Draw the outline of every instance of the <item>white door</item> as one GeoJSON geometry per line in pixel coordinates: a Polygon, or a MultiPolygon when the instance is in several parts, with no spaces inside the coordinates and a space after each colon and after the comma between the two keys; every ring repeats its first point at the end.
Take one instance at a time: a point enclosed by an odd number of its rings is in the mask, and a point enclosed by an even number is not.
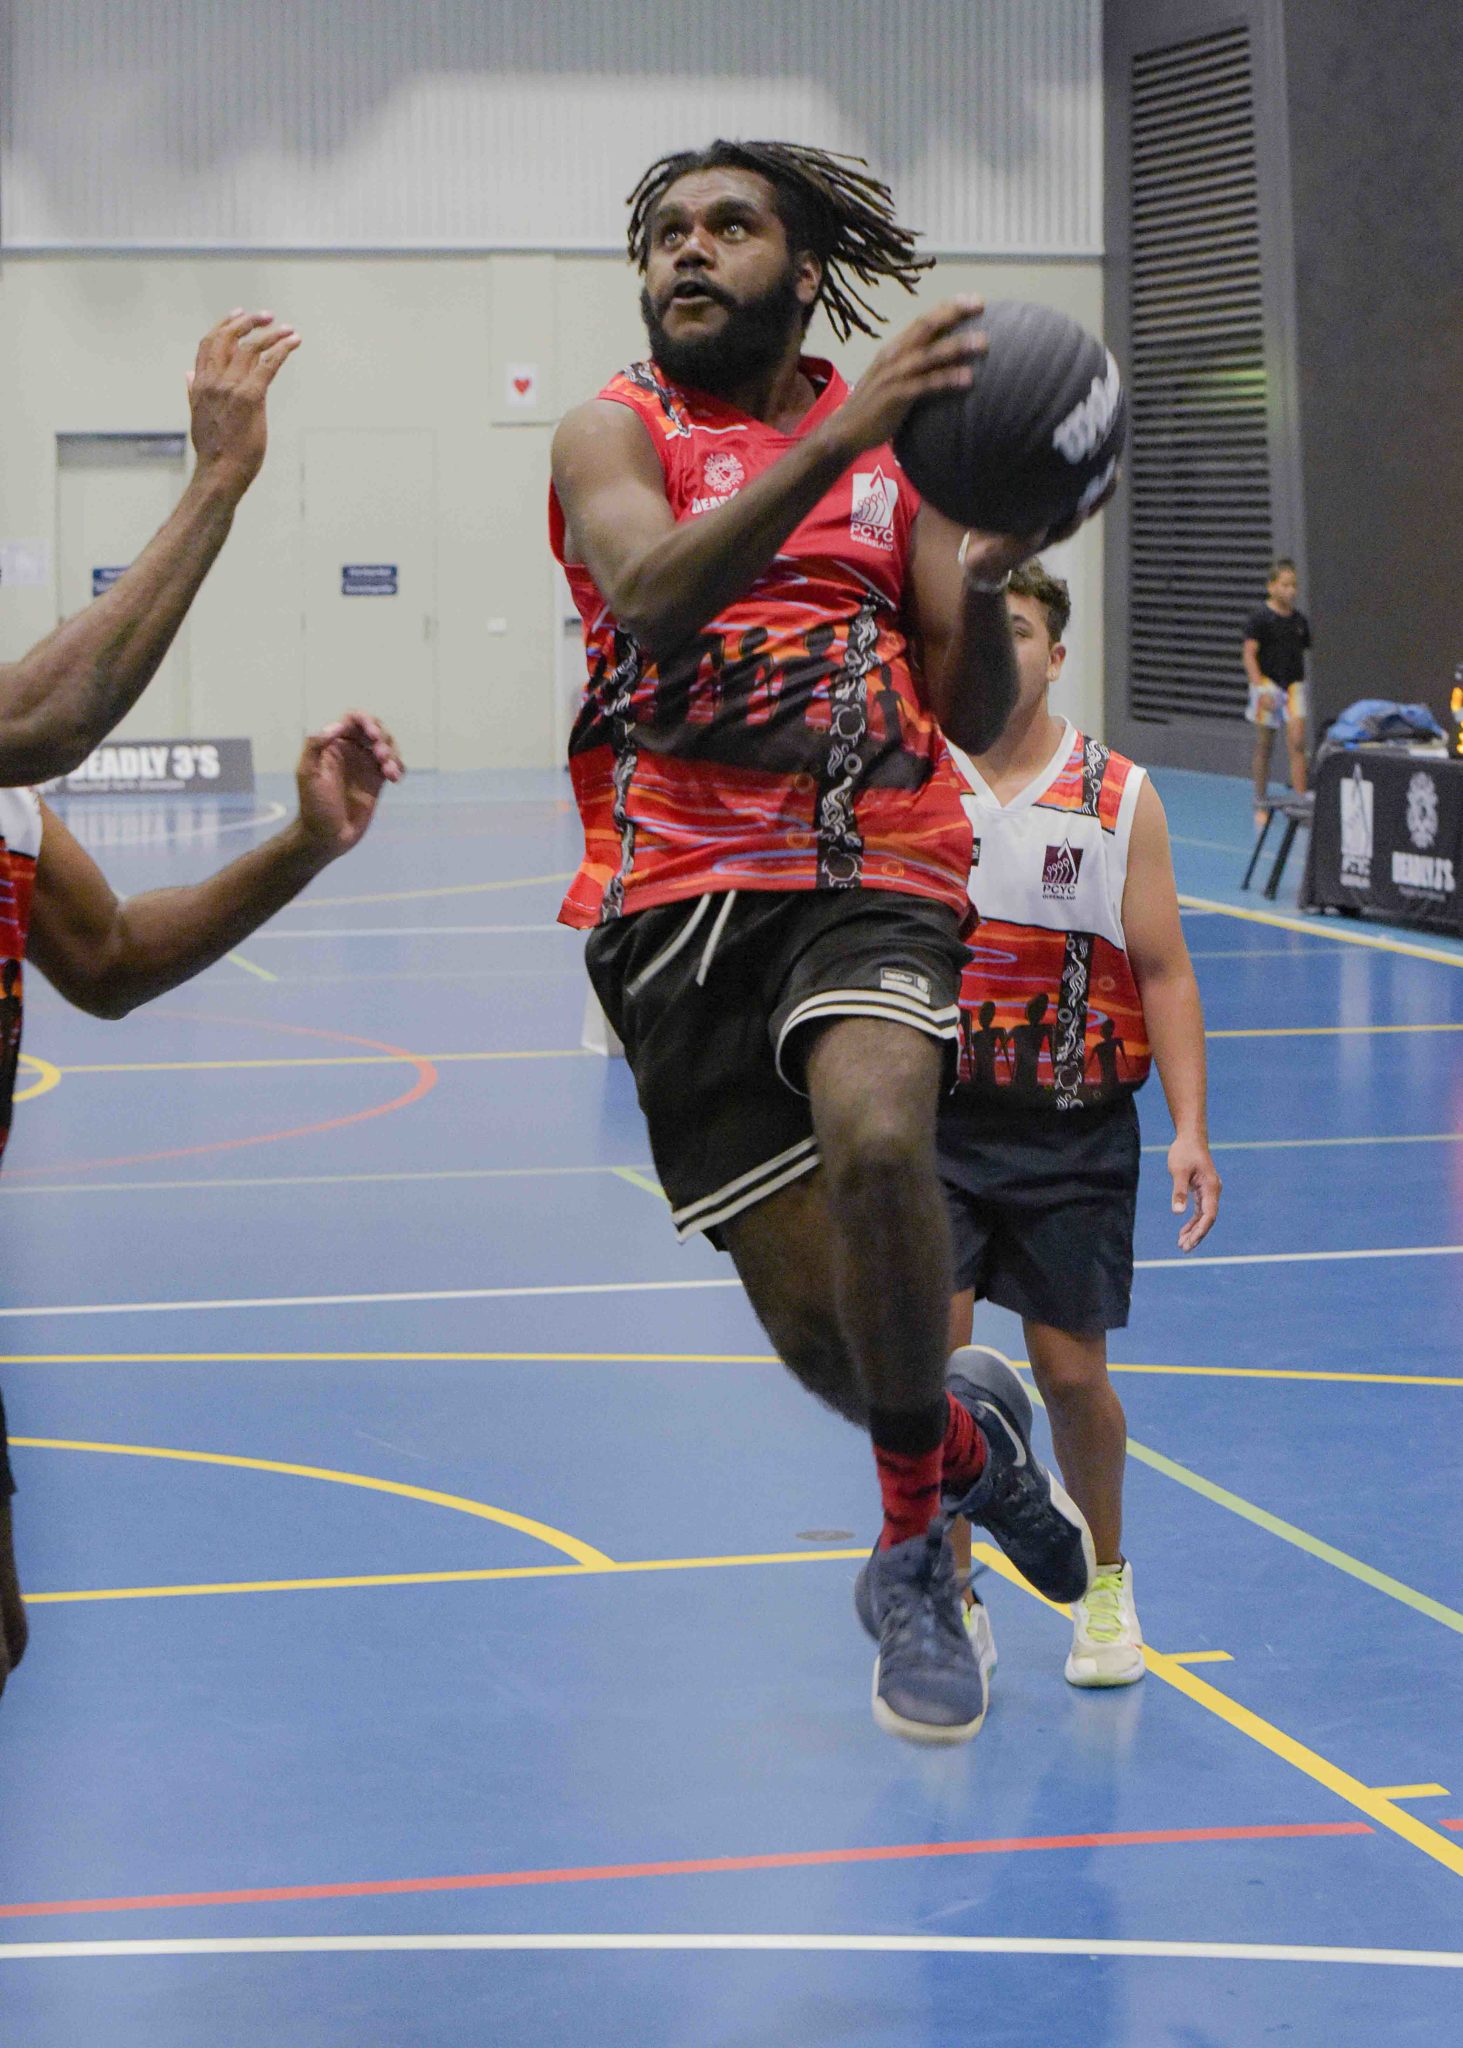
{"type": "MultiPolygon", "coordinates": [[[[133,561],[175,507],[185,482],[185,448],[182,434],[62,434],[57,436],[57,569],[60,618],[73,616],[133,561]]],[[[168,738],[190,733],[186,619],[163,663],[140,701],[115,729],[120,736],[168,738]]]]}
{"type": "Polygon", "coordinates": [[[435,455],[433,434],[423,430],[319,430],[306,433],[304,462],[306,715],[312,729],[352,707],[378,715],[394,733],[408,767],[438,767],[438,698],[435,653],[435,455]]]}

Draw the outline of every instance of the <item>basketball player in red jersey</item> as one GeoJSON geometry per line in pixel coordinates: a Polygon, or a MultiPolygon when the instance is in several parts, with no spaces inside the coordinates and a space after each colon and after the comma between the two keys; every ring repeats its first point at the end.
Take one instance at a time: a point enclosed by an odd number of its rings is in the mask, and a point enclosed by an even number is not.
{"type": "Polygon", "coordinates": [[[676,1227],[727,1249],[780,1356],[811,1391],[872,1434],[884,1528],[857,1590],[859,1616],[879,1644],[873,1707],[879,1725],[919,1741],[956,1742],[975,1734],[984,1709],[981,1678],[964,1627],[942,1502],[984,1525],[1040,1590],[1063,1601],[1085,1594],[1095,1561],[1085,1522],[1031,1455],[1016,1376],[986,1352],[950,1393],[944,1385],[952,1254],[934,1161],[935,1106],[955,1060],[970,834],[941,726],[972,749],[996,740],[1018,686],[1001,579],[1037,542],[996,536],[963,536],[917,500],[888,443],[913,402],[971,382],[973,299],[941,305],[886,345],[852,393],[830,363],[803,354],[804,330],[820,302],[842,337],[874,317],[853,280],[914,282],[913,238],[894,221],[888,191],[852,162],[784,144],[719,144],[654,165],[632,199],[630,241],[652,353],[563,420],[554,442],[551,538],[583,617],[590,678],[569,751],[587,849],[560,915],[591,932],[586,959],[597,994],[627,1051],[676,1227]]]}
{"type": "MultiPolygon", "coordinates": [[[[198,974],[234,948],[364,836],[384,783],[399,780],[403,770],[393,739],[376,720],[355,711],[306,741],[297,772],[299,808],[295,822],[206,881],[118,901],[98,868],[60,819],[29,789],[0,788],[0,1149],[8,1136],[20,1038],[22,961],[28,956],[63,997],[94,1016],[118,1018],[198,974]]],[[[14,1491],[7,1450],[4,1408],[0,1403],[0,1693],[27,1646],[27,1626],[14,1553],[10,1501],[14,1491]]]]}

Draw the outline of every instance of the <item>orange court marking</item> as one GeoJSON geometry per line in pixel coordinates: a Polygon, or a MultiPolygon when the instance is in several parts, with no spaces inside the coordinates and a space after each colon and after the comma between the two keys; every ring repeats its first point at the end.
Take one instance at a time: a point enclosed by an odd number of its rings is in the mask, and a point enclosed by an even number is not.
{"type": "Polygon", "coordinates": [[[7,1919],[226,1905],[302,1901],[638,1879],[651,1877],[717,1874],[1021,1852],[1373,1835],[1376,1831],[1364,1822],[1325,1822],[1141,1831],[881,1846],[603,1866],[513,1871],[424,1878],[231,1890],[200,1893],[0,1904],[0,1917],[7,1919]]]}
{"type": "Polygon", "coordinates": [[[114,1168],[201,1155],[322,1134],[400,1110],[423,1098],[440,1079],[436,1067],[425,1057],[386,1043],[336,1031],[255,1019],[244,1020],[182,1012],[166,1013],[208,1023],[237,1024],[360,1045],[412,1065],[417,1076],[412,1086],[393,1100],[303,1126],[132,1155],[11,1169],[7,1177],[13,1181],[47,1175],[114,1168]]]}

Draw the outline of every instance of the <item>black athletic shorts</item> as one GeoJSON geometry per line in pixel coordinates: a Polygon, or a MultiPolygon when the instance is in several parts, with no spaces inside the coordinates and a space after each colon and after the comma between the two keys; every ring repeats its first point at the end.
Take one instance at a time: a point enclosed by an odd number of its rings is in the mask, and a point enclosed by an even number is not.
{"type": "Polygon", "coordinates": [[[16,1489],[8,1453],[9,1449],[3,1398],[0,1398],[0,1499],[6,1499],[15,1493],[16,1489]]]}
{"type": "Polygon", "coordinates": [[[1127,1325],[1130,1302],[1140,1146],[1137,1112],[1130,1093],[1102,1110],[1009,1109],[958,1088],[941,1110],[938,1154],[954,1239],[955,1285],[1024,1317],[1074,1334],[1091,1335],[1127,1325]]]}
{"type": "Polygon", "coordinates": [[[834,1019],[863,1015],[903,1024],[944,1042],[950,1081],[957,1060],[958,986],[966,955],[954,911],[892,891],[864,890],[717,893],[635,912],[592,931],[585,954],[589,975],[609,1022],[623,1042],[648,1126],[652,1153],[680,1238],[701,1230],[721,1248],[720,1225],[817,1166],[818,1157],[802,1068],[811,1031],[834,1019]]]}

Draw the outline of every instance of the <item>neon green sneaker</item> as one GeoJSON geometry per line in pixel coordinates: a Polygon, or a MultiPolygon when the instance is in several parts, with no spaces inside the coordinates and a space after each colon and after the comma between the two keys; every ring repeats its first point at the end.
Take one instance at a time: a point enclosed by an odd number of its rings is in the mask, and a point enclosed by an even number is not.
{"type": "Polygon", "coordinates": [[[1120,1687],[1134,1684],[1145,1676],[1143,1640],[1134,1602],[1131,1564],[1124,1562],[1121,1567],[1100,1566],[1090,1593],[1072,1604],[1073,1644],[1064,1669],[1067,1682],[1082,1688],[1120,1687]]]}

